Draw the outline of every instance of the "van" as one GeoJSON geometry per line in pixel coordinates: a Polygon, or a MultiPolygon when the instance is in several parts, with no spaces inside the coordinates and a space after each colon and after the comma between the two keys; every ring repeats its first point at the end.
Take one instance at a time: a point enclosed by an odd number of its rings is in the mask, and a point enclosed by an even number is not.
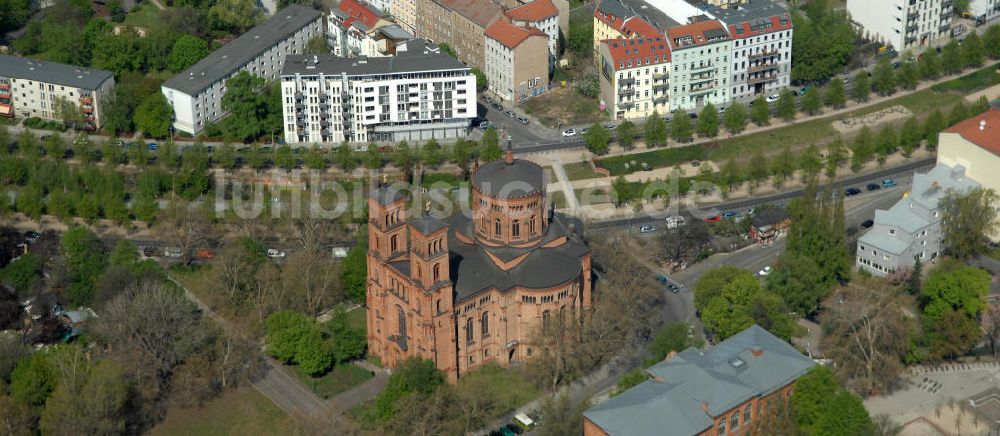
{"type": "Polygon", "coordinates": [[[336,258],[344,258],[348,256],[349,250],[347,247],[333,247],[332,250],[331,254],[336,258]]]}
{"type": "Polygon", "coordinates": [[[669,229],[674,229],[682,227],[686,224],[684,217],[680,216],[670,216],[665,219],[666,223],[666,227],[669,229]]]}

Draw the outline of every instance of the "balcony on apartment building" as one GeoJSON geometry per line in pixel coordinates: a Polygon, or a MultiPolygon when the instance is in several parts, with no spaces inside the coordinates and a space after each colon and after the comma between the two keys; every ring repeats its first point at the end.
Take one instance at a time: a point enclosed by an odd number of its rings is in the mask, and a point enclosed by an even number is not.
{"type": "Polygon", "coordinates": [[[939,32],[945,32],[949,31],[950,27],[951,27],[950,23],[944,23],[939,26],[939,32]]]}
{"type": "Polygon", "coordinates": [[[665,72],[660,72],[662,73],[654,73],[652,76],[654,80],[665,80],[669,78],[669,73],[665,72]]]}
{"type": "Polygon", "coordinates": [[[712,91],[716,88],[714,83],[706,83],[699,86],[693,86],[689,89],[689,93],[693,95],[698,94],[706,93],[712,91]]]}
{"type": "Polygon", "coordinates": [[[908,34],[913,33],[919,30],[919,25],[917,24],[912,24],[908,26],[907,25],[905,34],[906,33],[908,34]]]}
{"type": "Polygon", "coordinates": [[[634,78],[626,78],[622,79],[618,79],[618,84],[621,86],[629,86],[635,83],[636,79],[634,78]]]}
{"type": "Polygon", "coordinates": [[[748,84],[755,84],[770,81],[777,80],[777,74],[772,73],[755,77],[748,78],[748,84]]]}
{"type": "Polygon", "coordinates": [[[689,69],[689,71],[693,73],[712,69],[716,66],[712,63],[711,62],[703,64],[696,66],[695,66],[689,69]]]}
{"type": "Polygon", "coordinates": [[[624,102],[618,104],[618,107],[623,110],[627,110],[632,108],[636,106],[634,102],[624,102]]]}
{"type": "Polygon", "coordinates": [[[945,12],[951,11],[953,4],[953,0],[947,0],[941,3],[943,4],[941,5],[943,14],[945,12]]]}
{"type": "Polygon", "coordinates": [[[780,52],[776,51],[762,51],[758,53],[753,53],[748,56],[748,58],[751,62],[760,59],[767,57],[778,56],[780,52]]]}
{"type": "Polygon", "coordinates": [[[752,73],[765,72],[763,71],[773,70],[778,68],[778,64],[775,62],[770,62],[768,63],[762,63],[753,65],[748,68],[748,72],[752,74],[752,73]]]}
{"type": "Polygon", "coordinates": [[[79,101],[81,104],[88,105],[92,105],[93,103],[93,99],[92,95],[88,94],[83,94],[79,97],[79,101]]]}
{"type": "Polygon", "coordinates": [[[904,45],[907,46],[911,45],[917,42],[917,38],[915,37],[906,37],[904,41],[904,45]]]}
{"type": "Polygon", "coordinates": [[[919,12],[911,12],[906,15],[906,18],[907,22],[916,21],[919,17],[919,12]]]}
{"type": "Polygon", "coordinates": [[[652,102],[655,104],[665,104],[669,101],[669,97],[666,95],[662,95],[664,96],[652,98],[652,102]]]}
{"type": "Polygon", "coordinates": [[[698,74],[691,74],[689,82],[694,83],[707,80],[711,80],[715,78],[715,72],[714,70],[708,71],[698,74]]]}

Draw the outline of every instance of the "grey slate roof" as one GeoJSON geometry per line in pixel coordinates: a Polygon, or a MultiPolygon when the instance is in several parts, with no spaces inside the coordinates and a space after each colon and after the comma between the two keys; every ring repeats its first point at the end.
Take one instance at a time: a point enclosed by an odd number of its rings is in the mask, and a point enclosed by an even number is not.
{"type": "Polygon", "coordinates": [[[670,18],[666,13],[642,0],[602,0],[599,5],[599,9],[606,14],[610,13],[616,16],[624,19],[635,16],[639,17],[648,23],[661,30],[680,25],[678,22],[670,18]]]}
{"type": "Polygon", "coordinates": [[[369,195],[382,205],[388,205],[406,198],[406,192],[401,189],[397,186],[390,185],[388,186],[379,188],[373,191],[371,191],[369,195]]]}
{"type": "Polygon", "coordinates": [[[546,235],[533,246],[517,249],[510,247],[488,247],[476,243],[467,244],[457,239],[456,235],[459,231],[467,238],[474,241],[471,220],[460,213],[448,218],[449,230],[450,274],[457,304],[493,287],[503,292],[518,286],[529,288],[548,288],[577,279],[582,273],[581,257],[591,251],[579,233],[569,228],[582,229],[581,224],[574,218],[559,214],[554,215],[546,230],[546,235]],[[507,271],[502,270],[487,256],[487,251],[505,260],[512,259],[500,254],[511,254],[510,250],[519,250],[516,256],[527,255],[518,265],[507,271]],[[545,244],[561,236],[567,236],[567,242],[554,248],[542,248],[545,244]]]}
{"type": "Polygon", "coordinates": [[[396,40],[406,40],[414,38],[414,36],[397,25],[391,25],[385,26],[378,30],[387,37],[396,40]]]}
{"type": "Polygon", "coordinates": [[[439,219],[429,215],[426,215],[419,218],[407,221],[417,231],[425,235],[429,235],[449,225],[447,223],[439,219]]]}
{"type": "Polygon", "coordinates": [[[522,196],[544,190],[544,170],[538,165],[533,162],[521,159],[516,159],[509,165],[503,158],[486,164],[479,168],[472,176],[472,184],[486,195],[503,198],[510,198],[522,196]]]}
{"type": "Polygon", "coordinates": [[[751,218],[751,224],[755,227],[773,226],[789,218],[789,214],[787,209],[776,207],[763,209],[755,213],[751,218]]]}
{"type": "Polygon", "coordinates": [[[470,68],[447,54],[424,51],[415,51],[407,50],[403,52],[398,52],[397,56],[369,58],[344,58],[335,56],[331,54],[319,55],[287,55],[281,74],[282,76],[298,74],[309,75],[323,74],[330,75],[345,73],[349,76],[387,74],[425,71],[466,70],[470,68]]]}
{"type": "Polygon", "coordinates": [[[949,188],[959,191],[971,190],[981,185],[965,175],[965,167],[961,165],[952,167],[942,164],[938,164],[926,173],[922,174],[918,173],[913,177],[912,194],[909,198],[913,201],[921,204],[930,209],[935,209],[938,202],[949,188]]]}
{"type": "Polygon", "coordinates": [[[611,435],[622,436],[642,435],[685,436],[697,434],[712,427],[712,419],[755,396],[766,395],[794,381],[814,366],[814,362],[790,345],[757,325],[752,326],[705,352],[690,348],[669,359],[650,367],[648,371],[654,378],[587,410],[583,415],[611,435]],[[702,410],[702,403],[707,404],[707,413],[702,410]],[[760,355],[754,355],[754,350],[761,351],[760,355]]]}
{"type": "Polygon", "coordinates": [[[0,55],[0,77],[14,78],[62,85],[91,90],[95,90],[108,79],[113,77],[113,73],[109,71],[46,61],[42,61],[26,58],[7,55],[0,55]]]}
{"type": "Polygon", "coordinates": [[[314,9],[296,4],[292,4],[278,12],[272,17],[251,29],[239,37],[211,53],[207,57],[165,82],[162,86],[192,95],[196,95],[237,71],[248,62],[262,54],[276,44],[320,18],[322,13],[314,9]]]}

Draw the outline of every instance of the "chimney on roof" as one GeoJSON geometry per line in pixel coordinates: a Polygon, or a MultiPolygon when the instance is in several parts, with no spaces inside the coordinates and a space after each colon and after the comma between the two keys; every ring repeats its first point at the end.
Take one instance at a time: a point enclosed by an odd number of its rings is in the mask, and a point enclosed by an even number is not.
{"type": "Polygon", "coordinates": [[[764,352],[762,348],[758,347],[752,347],[751,349],[751,353],[754,357],[758,357],[762,356],[764,352]]]}

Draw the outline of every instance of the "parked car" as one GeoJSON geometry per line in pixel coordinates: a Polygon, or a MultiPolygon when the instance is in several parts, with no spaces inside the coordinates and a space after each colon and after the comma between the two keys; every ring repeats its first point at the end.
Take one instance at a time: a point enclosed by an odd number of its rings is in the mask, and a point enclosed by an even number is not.
{"type": "Polygon", "coordinates": [[[775,102],[779,100],[779,95],[777,94],[770,94],[772,95],[768,95],[765,99],[766,102],[770,103],[775,102]]]}
{"type": "Polygon", "coordinates": [[[504,109],[502,105],[498,103],[495,102],[491,104],[493,108],[499,111],[503,111],[504,109]]]}
{"type": "Polygon", "coordinates": [[[580,134],[583,135],[587,134],[589,132],[590,128],[589,127],[585,127],[581,130],[580,134]]]}
{"type": "Polygon", "coordinates": [[[509,118],[515,118],[516,116],[516,115],[513,111],[509,110],[508,109],[505,113],[505,115],[509,118]]]}
{"type": "Polygon", "coordinates": [[[331,249],[331,254],[336,258],[345,258],[348,256],[349,250],[347,247],[342,247],[336,246],[331,249]]]}
{"type": "Polygon", "coordinates": [[[571,137],[576,135],[576,133],[575,129],[570,128],[563,131],[562,134],[563,137],[571,137]]]}
{"type": "Polygon", "coordinates": [[[143,256],[148,257],[154,257],[156,254],[155,248],[146,246],[147,247],[142,247],[141,249],[143,256]]]}
{"type": "Polygon", "coordinates": [[[610,131],[614,131],[617,127],[617,125],[613,124],[606,124],[605,123],[604,128],[610,131]]]}
{"type": "Polygon", "coordinates": [[[156,142],[151,142],[147,144],[147,146],[149,151],[157,151],[158,149],[158,144],[154,143],[156,142]]]}
{"type": "Polygon", "coordinates": [[[650,233],[655,231],[655,227],[651,226],[642,226],[640,229],[640,233],[650,233]]]}
{"type": "Polygon", "coordinates": [[[692,119],[696,119],[698,118],[698,114],[693,112],[691,113],[689,113],[690,118],[692,119]]]}
{"type": "Polygon", "coordinates": [[[720,114],[724,114],[726,111],[726,107],[719,107],[718,109],[718,113],[720,114]]]}
{"type": "Polygon", "coordinates": [[[871,183],[867,185],[866,188],[869,191],[873,191],[881,189],[881,185],[880,185],[876,183],[871,183]]]}
{"type": "Polygon", "coordinates": [[[700,167],[701,163],[701,162],[697,160],[694,160],[690,163],[692,167],[700,167]]]}
{"type": "Polygon", "coordinates": [[[711,215],[704,218],[704,221],[711,223],[715,223],[721,221],[721,216],[717,214],[713,214],[715,215],[711,215]]]}
{"type": "Polygon", "coordinates": [[[773,270],[774,269],[770,266],[765,266],[765,267],[758,271],[758,275],[763,277],[769,275],[773,270]]]}
{"type": "Polygon", "coordinates": [[[845,196],[852,196],[857,195],[862,193],[861,189],[851,187],[853,188],[847,188],[845,191],[845,196]]]}
{"type": "Polygon", "coordinates": [[[201,260],[207,260],[214,259],[215,255],[216,254],[214,250],[206,248],[199,248],[195,254],[195,258],[201,260]]]}
{"type": "Polygon", "coordinates": [[[873,220],[869,219],[861,223],[861,227],[866,229],[872,227],[874,223],[873,220]]]}
{"type": "Polygon", "coordinates": [[[25,232],[24,233],[24,237],[27,242],[33,242],[37,240],[40,236],[39,232],[33,231],[27,231],[25,232]]]}
{"type": "Polygon", "coordinates": [[[680,216],[672,216],[665,218],[666,224],[667,229],[673,229],[677,228],[682,227],[686,224],[684,217],[680,216]]]}
{"type": "Polygon", "coordinates": [[[726,219],[730,219],[734,218],[738,216],[738,213],[734,211],[725,211],[721,213],[722,217],[726,219]]]}
{"type": "Polygon", "coordinates": [[[272,248],[268,248],[266,253],[268,257],[273,258],[284,258],[286,255],[286,253],[277,249],[272,248]]]}
{"type": "Polygon", "coordinates": [[[896,181],[895,183],[894,179],[889,178],[881,179],[881,183],[882,187],[887,188],[896,186],[896,181]]]}
{"type": "Polygon", "coordinates": [[[518,120],[522,125],[528,125],[529,123],[529,119],[525,117],[518,118],[518,120]]]}
{"type": "Polygon", "coordinates": [[[183,256],[182,255],[181,249],[178,247],[166,247],[164,250],[164,255],[167,257],[171,257],[175,258],[183,256]]]}
{"type": "Polygon", "coordinates": [[[657,275],[656,280],[663,285],[665,285],[670,282],[668,276],[664,275],[660,274],[662,275],[657,275]]]}
{"type": "Polygon", "coordinates": [[[491,123],[488,121],[483,121],[479,123],[478,126],[479,129],[484,131],[491,127],[491,123]]]}
{"type": "Polygon", "coordinates": [[[673,293],[678,293],[680,289],[680,286],[675,283],[671,282],[667,284],[667,288],[673,293]]]}

